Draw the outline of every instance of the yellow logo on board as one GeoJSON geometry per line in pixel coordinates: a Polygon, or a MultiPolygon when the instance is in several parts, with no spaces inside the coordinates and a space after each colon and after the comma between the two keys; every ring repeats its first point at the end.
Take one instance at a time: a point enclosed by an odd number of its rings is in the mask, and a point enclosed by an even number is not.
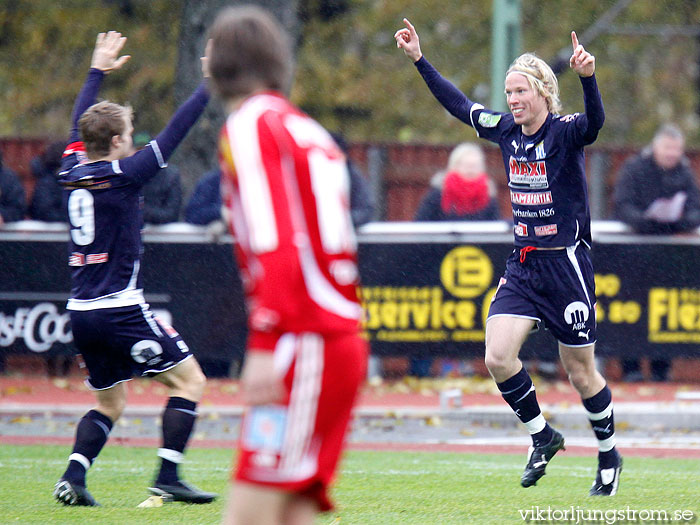
{"type": "Polygon", "coordinates": [[[441,263],[440,272],[440,278],[445,289],[454,296],[462,299],[478,297],[491,285],[493,277],[493,267],[490,259],[484,251],[474,246],[460,246],[448,252],[441,263]]]}

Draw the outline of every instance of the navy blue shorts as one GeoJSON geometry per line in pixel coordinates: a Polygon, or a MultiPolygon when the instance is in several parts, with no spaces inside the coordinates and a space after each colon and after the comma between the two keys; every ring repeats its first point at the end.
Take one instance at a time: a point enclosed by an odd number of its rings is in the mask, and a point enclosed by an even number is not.
{"type": "Polygon", "coordinates": [[[166,323],[154,317],[147,304],[133,306],[70,312],[72,328],[75,344],[83,359],[89,374],[86,382],[90,388],[97,390],[107,389],[120,382],[128,380],[136,376],[150,376],[166,371],[192,355],[185,343],[176,331],[166,323]]]}
{"type": "Polygon", "coordinates": [[[539,250],[528,252],[524,262],[520,263],[520,252],[516,249],[506,262],[506,271],[500,282],[489,309],[488,317],[505,316],[527,318],[542,323],[564,345],[574,347],[586,346],[596,342],[595,297],[594,273],[588,249],[582,245],[560,250],[539,250]]]}

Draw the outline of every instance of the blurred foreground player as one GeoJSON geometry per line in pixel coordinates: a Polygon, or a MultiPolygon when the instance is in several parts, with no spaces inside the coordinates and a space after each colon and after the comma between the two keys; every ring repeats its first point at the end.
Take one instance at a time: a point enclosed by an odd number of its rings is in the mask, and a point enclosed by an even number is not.
{"type": "Polygon", "coordinates": [[[97,406],[84,415],[77,427],[75,441],[67,469],[55,486],[54,498],[67,505],[96,506],[96,502],[86,488],[86,473],[107,441],[111,429],[125,407],[127,392],[125,382],[136,376],[151,376],[168,387],[170,396],[162,416],[162,447],[157,451],[162,464],[150,492],[159,495],[170,494],[174,500],[195,503],[210,503],[216,495],[202,491],[180,480],[177,469],[197,417],[196,407],[204,388],[205,378],[186,344],[172,327],[154,317],[144,299],[140,274],[142,211],[140,192],[143,185],[160,170],[204,110],[209,97],[203,83],[178,110],[160,134],[144,148],[131,156],[133,126],[130,109],[108,101],[94,103],[104,75],[123,66],[130,56],[118,56],[127,39],[116,32],[98,35],[87,79],[76,101],[72,118],[71,141],[65,151],[59,181],[64,187],[71,235],[69,263],[72,275],[72,291],[68,304],[75,343],[89,372],[87,384],[96,394],[97,406]]]}
{"type": "Polygon", "coordinates": [[[222,97],[229,115],[220,135],[223,203],[229,209],[248,306],[249,337],[241,383],[248,407],[241,429],[238,464],[234,472],[223,522],[238,525],[313,524],[316,513],[333,508],[327,492],[338,463],[357,390],[366,373],[367,343],[358,334],[362,311],[357,298],[356,244],[349,208],[349,180],[345,156],[324,128],[293,106],[283,94],[288,85],[292,68],[289,36],[266,11],[250,6],[225,9],[214,22],[207,54],[213,86],[222,97]]]}
{"type": "Polygon", "coordinates": [[[491,302],[486,325],[485,362],[505,400],[528,430],[533,442],[521,481],[523,487],[533,486],[544,475],[547,464],[558,451],[564,448],[564,437],[547,423],[537,402],[534,385],[518,356],[523,342],[536,323],[543,323],[558,340],[560,357],[571,383],[580,395],[598,442],[598,470],[589,494],[611,496],[617,492],[622,460],[616,449],[611,391],[595,366],[594,345],[596,338],[594,274],[590,257],[591,233],[583,148],[595,141],[604,121],[604,109],[594,74],[595,58],[580,45],[575,33],[571,33],[573,50],[569,66],[579,75],[583,90],[585,113],[561,116],[557,79],[548,65],[532,53],[523,54],[512,63],[505,77],[505,94],[510,113],[493,112],[470,100],[446,79],[423,57],[415,28],[404,18],[405,27],[395,33],[396,43],[413,62],[433,94],[450,113],[475,129],[478,135],[499,145],[508,177],[514,221],[515,249],[506,262],[506,271],[491,302]]]}

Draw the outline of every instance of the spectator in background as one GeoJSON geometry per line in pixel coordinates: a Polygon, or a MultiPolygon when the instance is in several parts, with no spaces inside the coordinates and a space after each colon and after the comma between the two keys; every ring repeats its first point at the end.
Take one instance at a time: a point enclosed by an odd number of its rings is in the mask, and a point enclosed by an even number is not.
{"type": "MultiPolygon", "coordinates": [[[[415,221],[469,221],[500,220],[500,216],[495,196],[495,185],[486,171],[485,156],[481,147],[473,143],[462,143],[455,147],[450,154],[446,169],[435,174],[431,181],[431,188],[421,202],[415,216],[415,221]]],[[[410,361],[409,374],[418,377],[427,377],[431,375],[433,358],[414,355],[410,361]]],[[[464,363],[458,363],[453,360],[447,360],[442,363],[443,375],[458,371],[459,375],[469,374],[472,370],[471,365],[464,363]]]]}
{"type": "Polygon", "coordinates": [[[67,211],[63,202],[63,188],[59,184],[56,176],[60,166],[63,153],[67,144],[67,141],[55,141],[48,145],[43,153],[31,160],[31,170],[36,179],[36,183],[29,209],[29,215],[31,219],[47,222],[67,222],[67,211]]]}
{"type": "Polygon", "coordinates": [[[695,181],[695,175],[690,168],[688,159],[684,156],[685,138],[681,130],[673,124],[665,124],[658,129],[650,145],[639,154],[632,157],[625,162],[618,175],[614,193],[614,217],[630,225],[635,232],[647,234],[668,234],[688,232],[700,227],[700,193],[695,181]]]}
{"type": "MultiPolygon", "coordinates": [[[[142,193],[144,202],[143,215],[145,224],[164,224],[178,221],[182,202],[182,194],[179,171],[174,166],[168,166],[161,169],[160,173],[143,186],[142,193]]],[[[132,154],[152,141],[148,133],[136,133],[133,138],[134,144],[132,154]]]]}
{"type": "MultiPolygon", "coordinates": [[[[671,234],[694,231],[700,224],[700,193],[695,181],[695,176],[684,153],[685,138],[681,130],[673,124],[665,124],[658,129],[650,145],[637,155],[633,156],[624,163],[617,178],[614,193],[614,217],[628,224],[636,233],[653,234],[671,234]]],[[[626,381],[643,381],[639,359],[624,359],[622,363],[623,376],[626,381]]],[[[651,362],[651,376],[654,381],[663,381],[667,379],[670,363],[667,358],[654,358],[651,362]]]]}
{"type": "Polygon", "coordinates": [[[431,181],[432,188],[423,199],[415,216],[415,221],[426,221],[501,220],[495,196],[495,185],[486,171],[484,151],[478,145],[471,143],[461,143],[450,153],[446,171],[437,173],[431,181]]]}
{"type": "Polygon", "coordinates": [[[356,228],[373,220],[375,212],[375,203],[366,178],[359,168],[349,157],[348,145],[344,137],[338,133],[330,133],[347,158],[347,166],[350,177],[350,209],[353,226],[356,228]]]}
{"type": "Polygon", "coordinates": [[[9,169],[4,167],[2,155],[0,151],[0,226],[6,223],[23,220],[25,215],[26,207],[25,193],[21,183],[16,173],[9,169]]]}
{"type": "Polygon", "coordinates": [[[222,203],[220,189],[221,170],[217,168],[203,175],[197,183],[187,204],[185,211],[185,221],[192,224],[201,225],[207,225],[213,222],[222,220],[222,203]]]}

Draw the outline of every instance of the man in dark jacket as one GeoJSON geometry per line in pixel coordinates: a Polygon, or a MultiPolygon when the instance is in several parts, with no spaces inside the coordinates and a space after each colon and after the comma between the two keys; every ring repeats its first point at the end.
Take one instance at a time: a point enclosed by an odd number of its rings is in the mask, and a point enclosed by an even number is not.
{"type": "MultiPolygon", "coordinates": [[[[685,138],[681,130],[675,125],[665,124],[658,129],[651,144],[640,153],[627,160],[621,169],[616,183],[614,195],[614,217],[628,224],[638,233],[649,234],[668,234],[689,232],[700,226],[700,192],[695,181],[695,175],[690,168],[688,160],[684,155],[685,138]]],[[[643,379],[639,359],[631,358],[622,361],[623,377],[625,381],[638,381],[643,379]]],[[[651,360],[651,378],[655,381],[665,381],[671,364],[668,359],[658,357],[651,360]]]]}
{"type": "Polygon", "coordinates": [[[15,172],[3,166],[2,154],[0,152],[0,226],[8,222],[13,222],[23,220],[26,209],[25,192],[15,172]]]}
{"type": "Polygon", "coordinates": [[[67,222],[67,211],[63,199],[63,188],[59,185],[56,175],[61,163],[62,155],[67,145],[67,141],[57,141],[49,144],[43,154],[34,158],[31,163],[31,169],[36,179],[36,183],[29,209],[29,215],[31,219],[48,222],[67,222]]]}
{"type": "Polygon", "coordinates": [[[220,191],[221,170],[217,168],[204,174],[197,183],[189,200],[185,210],[185,221],[192,224],[202,225],[206,225],[218,220],[222,220],[222,201],[220,191]]]}
{"type": "Polygon", "coordinates": [[[653,234],[671,234],[691,231],[700,226],[700,192],[695,181],[695,177],[684,154],[685,138],[681,130],[675,125],[665,124],[657,131],[651,144],[640,153],[627,160],[621,169],[616,182],[614,194],[614,217],[632,227],[636,233],[653,234]]]}

